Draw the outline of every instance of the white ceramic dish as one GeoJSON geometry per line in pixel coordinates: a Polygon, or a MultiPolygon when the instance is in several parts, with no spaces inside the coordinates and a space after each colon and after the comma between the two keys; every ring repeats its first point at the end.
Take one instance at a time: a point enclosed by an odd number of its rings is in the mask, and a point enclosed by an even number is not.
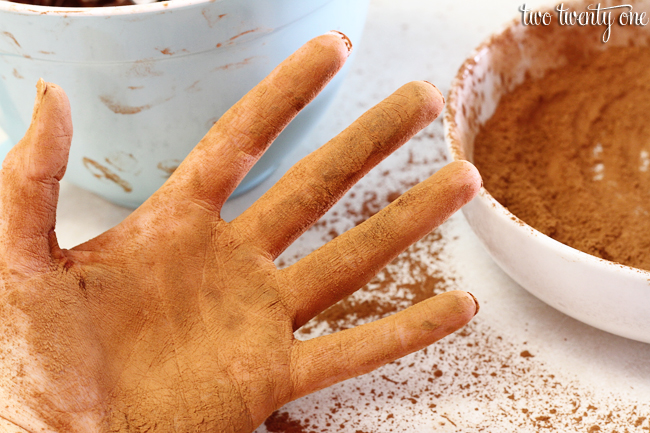
{"type": "MultiPolygon", "coordinates": [[[[650,273],[597,258],[556,241],[521,221],[495,200],[486,189],[482,188],[480,194],[462,210],[470,225],[498,265],[525,289],[551,306],[578,320],[603,330],[632,339],[650,343],[650,273]]],[[[519,19],[477,48],[461,68],[452,84],[444,118],[447,144],[454,159],[473,160],[474,140],[479,129],[492,115],[501,97],[523,82],[526,73],[538,78],[548,70],[562,67],[572,60],[568,52],[610,49],[631,44],[650,44],[650,27],[614,27],[608,44],[601,42],[603,27],[556,26],[542,27],[523,26],[519,19]]],[[[630,2],[637,11],[650,11],[650,1],[630,2]]],[[[585,10],[588,2],[571,3],[572,10],[585,10]]],[[[611,5],[603,1],[602,6],[611,5]]]]}
{"type": "MultiPolygon", "coordinates": [[[[66,179],[121,205],[136,207],[155,191],[221,115],[283,60],[309,39],[330,30],[341,30],[355,43],[360,40],[369,0],[180,0],[132,6],[97,8],[52,8],[0,1],[0,129],[4,129],[10,139],[4,140],[0,132],[0,159],[22,137],[30,121],[36,81],[41,77],[62,86],[71,100],[74,136],[66,179]]],[[[284,155],[304,138],[324,111],[345,75],[343,70],[327,88],[283,133],[238,188],[238,194],[257,185],[275,169],[284,155]]]]}

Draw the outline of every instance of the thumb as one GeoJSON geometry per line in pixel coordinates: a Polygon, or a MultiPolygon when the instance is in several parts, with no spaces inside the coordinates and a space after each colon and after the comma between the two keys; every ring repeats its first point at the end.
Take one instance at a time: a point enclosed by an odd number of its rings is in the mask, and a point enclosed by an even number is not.
{"type": "Polygon", "coordinates": [[[59,190],[59,183],[66,170],[72,134],[72,127],[69,103],[64,91],[56,85],[44,82],[41,78],[37,85],[37,94],[30,127],[21,141],[12,149],[4,160],[0,174],[0,252],[6,258],[11,258],[11,263],[23,270],[40,270],[49,266],[51,248],[56,245],[54,231],[59,190]]]}

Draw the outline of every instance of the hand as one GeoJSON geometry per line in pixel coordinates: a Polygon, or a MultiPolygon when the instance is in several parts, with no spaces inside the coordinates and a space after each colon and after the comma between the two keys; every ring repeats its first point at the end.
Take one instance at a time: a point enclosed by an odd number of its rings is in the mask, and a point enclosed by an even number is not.
{"type": "Polygon", "coordinates": [[[444,103],[441,93],[426,81],[406,84],[321,148],[301,161],[248,210],[229,224],[219,217],[223,203],[277,135],[338,71],[347,57],[349,41],[340,35],[328,34],[312,40],[285,61],[220,119],[160,190],[118,226],[70,251],[59,248],[54,230],[59,183],[65,172],[72,132],[68,100],[60,87],[40,81],[32,122],[27,134],[6,157],[0,179],[0,417],[30,432],[251,432],[273,411],[288,402],[338,382],[365,373],[423,347],[460,328],[474,316],[478,306],[468,293],[450,291],[376,322],[302,343],[292,334],[318,313],[361,287],[400,252],[433,229],[473,197],[480,187],[480,176],[470,163],[453,163],[415,187],[378,214],[289,267],[278,271],[273,260],[333,205],[366,172],[439,115],[444,103]]]}

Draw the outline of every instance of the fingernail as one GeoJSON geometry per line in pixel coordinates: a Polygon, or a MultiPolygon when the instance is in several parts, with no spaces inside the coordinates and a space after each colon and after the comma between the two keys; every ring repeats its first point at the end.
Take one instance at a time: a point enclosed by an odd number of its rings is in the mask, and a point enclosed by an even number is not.
{"type": "Polygon", "coordinates": [[[40,78],[36,85],[37,91],[36,99],[34,105],[32,118],[35,118],[37,114],[39,108],[45,94],[47,90],[47,85],[45,81],[41,78],[40,78]]]}
{"type": "Polygon", "coordinates": [[[348,50],[348,53],[351,53],[353,47],[352,43],[348,37],[343,33],[339,31],[335,30],[330,31],[325,34],[331,34],[337,36],[342,39],[345,43],[348,50]]]}
{"type": "Polygon", "coordinates": [[[37,95],[39,99],[42,99],[47,90],[47,84],[41,77],[37,83],[37,95]]]}
{"type": "Polygon", "coordinates": [[[435,88],[437,90],[441,97],[444,104],[446,102],[445,99],[444,95],[442,93],[435,85],[430,82],[426,80],[422,80],[425,82],[429,84],[435,88]]]}
{"type": "Polygon", "coordinates": [[[468,292],[467,292],[473,299],[475,303],[476,308],[474,316],[476,316],[478,313],[480,309],[480,305],[477,299],[472,293],[468,292]]]}

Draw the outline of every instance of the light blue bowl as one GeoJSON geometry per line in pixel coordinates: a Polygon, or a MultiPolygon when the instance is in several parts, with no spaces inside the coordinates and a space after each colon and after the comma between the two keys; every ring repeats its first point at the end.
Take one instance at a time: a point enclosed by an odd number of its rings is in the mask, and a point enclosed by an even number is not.
{"type": "MultiPolygon", "coordinates": [[[[30,120],[36,82],[41,78],[59,85],[68,93],[72,109],[74,135],[66,179],[115,203],[135,208],[157,190],[221,115],[283,60],[308,40],[330,30],[341,30],[354,42],[360,40],[369,0],[239,0],[193,1],[175,0],[136,6],[70,9],[42,7],[0,1],[0,127],[10,136],[0,147],[0,158],[24,135],[30,120]]],[[[234,194],[240,194],[258,185],[276,169],[282,158],[305,138],[329,105],[345,74],[345,67],[323,93],[303,111],[281,135],[244,180],[234,194]]]]}

